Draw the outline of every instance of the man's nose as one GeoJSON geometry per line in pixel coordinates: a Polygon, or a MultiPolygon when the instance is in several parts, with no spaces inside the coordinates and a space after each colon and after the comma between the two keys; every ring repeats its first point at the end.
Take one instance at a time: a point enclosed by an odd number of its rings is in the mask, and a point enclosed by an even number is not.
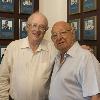
{"type": "Polygon", "coordinates": [[[39,27],[37,26],[35,26],[31,28],[33,29],[31,30],[35,31],[39,31],[39,27]]]}
{"type": "Polygon", "coordinates": [[[57,40],[60,40],[62,37],[60,33],[58,33],[57,36],[57,40]]]}

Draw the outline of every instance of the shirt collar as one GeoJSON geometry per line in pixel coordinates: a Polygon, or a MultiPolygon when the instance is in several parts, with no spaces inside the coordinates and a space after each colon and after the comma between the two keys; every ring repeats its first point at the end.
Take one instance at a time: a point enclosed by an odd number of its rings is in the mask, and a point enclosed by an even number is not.
{"type": "MultiPolygon", "coordinates": [[[[36,51],[42,51],[40,50],[48,51],[48,48],[47,45],[48,47],[47,42],[48,44],[47,40],[45,40],[43,39],[40,44],[36,51]]],[[[30,48],[29,41],[28,42],[28,37],[27,37],[23,39],[22,38],[22,43],[21,47],[22,49],[29,48],[30,48]]]]}
{"type": "Polygon", "coordinates": [[[40,44],[37,50],[38,51],[42,51],[40,50],[47,51],[48,51],[48,47],[47,40],[45,40],[43,39],[40,44]]]}
{"type": "Polygon", "coordinates": [[[21,47],[22,49],[26,48],[30,48],[29,44],[28,37],[21,39],[22,41],[21,47]]]}
{"type": "MultiPolygon", "coordinates": [[[[76,56],[76,52],[79,52],[77,50],[79,46],[80,46],[78,42],[75,42],[71,48],[64,54],[64,56],[68,56],[75,57],[76,56]]],[[[60,52],[58,52],[57,59],[60,58],[60,52]]]]}
{"type": "Polygon", "coordinates": [[[73,57],[77,56],[76,55],[76,52],[79,52],[77,50],[80,46],[77,40],[73,45],[67,52],[67,54],[73,57]]]}

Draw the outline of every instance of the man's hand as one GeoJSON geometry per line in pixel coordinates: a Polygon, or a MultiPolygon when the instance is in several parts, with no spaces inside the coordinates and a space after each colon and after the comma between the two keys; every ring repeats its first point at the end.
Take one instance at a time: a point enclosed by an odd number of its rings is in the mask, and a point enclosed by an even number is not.
{"type": "Polygon", "coordinates": [[[82,48],[85,49],[89,50],[92,54],[93,52],[93,50],[90,46],[86,45],[81,45],[82,48]]]}

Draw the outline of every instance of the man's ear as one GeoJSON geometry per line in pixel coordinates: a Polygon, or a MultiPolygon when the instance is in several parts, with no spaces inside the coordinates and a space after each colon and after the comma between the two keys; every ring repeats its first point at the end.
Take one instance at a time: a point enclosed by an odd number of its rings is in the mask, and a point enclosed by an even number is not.
{"type": "Polygon", "coordinates": [[[25,30],[28,31],[28,20],[26,23],[25,30]]]}
{"type": "Polygon", "coordinates": [[[53,41],[52,34],[51,36],[51,40],[53,41]]]}
{"type": "Polygon", "coordinates": [[[76,31],[74,27],[73,26],[71,31],[73,36],[75,40],[77,40],[77,36],[75,31],[76,31]]]}
{"type": "Polygon", "coordinates": [[[25,28],[26,32],[27,30],[27,25],[25,28]]]}
{"type": "Polygon", "coordinates": [[[47,26],[46,29],[46,31],[50,28],[47,26]]]}
{"type": "Polygon", "coordinates": [[[25,30],[28,31],[28,25],[26,23],[25,30]]]}
{"type": "Polygon", "coordinates": [[[75,33],[75,29],[76,28],[72,27],[72,30],[71,30],[74,35],[75,33]]]}

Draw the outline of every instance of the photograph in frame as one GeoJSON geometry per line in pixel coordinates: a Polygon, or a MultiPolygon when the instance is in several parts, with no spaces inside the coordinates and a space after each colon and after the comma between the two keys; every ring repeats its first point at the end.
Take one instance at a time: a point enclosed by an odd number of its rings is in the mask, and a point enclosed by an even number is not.
{"type": "Polygon", "coordinates": [[[34,0],[19,0],[20,2],[19,1],[20,5],[19,3],[20,6],[19,13],[26,14],[31,14],[33,12],[34,4],[34,0]]]}
{"type": "Polygon", "coordinates": [[[90,48],[94,51],[92,51],[95,56],[97,57],[97,47],[95,46],[90,46],[90,48]]]}
{"type": "Polygon", "coordinates": [[[72,27],[74,27],[76,35],[77,40],[80,40],[80,19],[72,19],[74,20],[69,20],[69,22],[70,22],[72,27]]]}
{"type": "Polygon", "coordinates": [[[3,12],[14,12],[14,0],[0,0],[0,11],[3,12]]]}
{"type": "Polygon", "coordinates": [[[6,46],[2,45],[0,45],[0,65],[2,60],[2,59],[4,55],[5,49],[6,51],[6,46]]]}
{"type": "Polygon", "coordinates": [[[80,13],[80,0],[69,0],[69,12],[70,16],[71,14],[75,14],[80,13]]]}
{"type": "Polygon", "coordinates": [[[27,37],[26,26],[26,21],[28,20],[24,19],[19,19],[19,38],[21,39],[27,37]]]}
{"type": "Polygon", "coordinates": [[[0,18],[0,39],[14,39],[14,19],[12,18],[0,18]]]}
{"type": "Polygon", "coordinates": [[[97,23],[96,19],[97,20],[96,16],[91,16],[93,17],[88,17],[84,19],[84,23],[83,34],[83,40],[96,40],[97,38],[97,28],[96,30],[97,26],[97,25],[96,21],[97,23]]]}
{"type": "Polygon", "coordinates": [[[97,0],[83,0],[83,12],[94,10],[96,10],[96,8],[97,0]]]}

